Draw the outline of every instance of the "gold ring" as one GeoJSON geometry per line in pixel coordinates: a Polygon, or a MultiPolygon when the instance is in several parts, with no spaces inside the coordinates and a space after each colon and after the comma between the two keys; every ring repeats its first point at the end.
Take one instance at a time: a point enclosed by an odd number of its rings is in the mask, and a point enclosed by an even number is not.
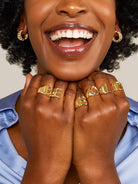
{"type": "Polygon", "coordinates": [[[112,93],[112,91],[109,91],[106,83],[104,83],[99,89],[99,93],[102,94],[112,93]]]}
{"type": "Polygon", "coordinates": [[[113,91],[117,91],[120,90],[118,91],[124,90],[122,84],[119,82],[117,81],[113,83],[112,84],[113,91]]]}
{"type": "Polygon", "coordinates": [[[38,89],[38,93],[40,93],[48,96],[49,98],[51,96],[52,92],[52,87],[48,85],[45,85],[43,86],[38,89]]]}
{"type": "Polygon", "coordinates": [[[77,108],[85,105],[86,107],[88,105],[87,100],[85,96],[80,96],[82,97],[77,97],[76,101],[75,102],[75,108],[77,108]]]}
{"type": "Polygon", "coordinates": [[[51,95],[50,96],[50,97],[61,98],[61,96],[60,96],[62,91],[64,91],[60,88],[54,88],[51,95]]]}
{"type": "Polygon", "coordinates": [[[92,87],[88,89],[86,93],[86,97],[88,98],[92,96],[98,95],[99,93],[99,92],[96,86],[92,86],[92,87]]]}

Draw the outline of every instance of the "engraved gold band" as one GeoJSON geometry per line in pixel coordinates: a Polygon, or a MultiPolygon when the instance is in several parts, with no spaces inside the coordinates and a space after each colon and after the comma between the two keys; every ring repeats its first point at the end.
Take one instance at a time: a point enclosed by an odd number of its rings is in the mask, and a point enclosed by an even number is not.
{"type": "Polygon", "coordinates": [[[99,93],[99,92],[96,86],[92,86],[92,87],[88,89],[86,93],[86,97],[88,98],[92,96],[98,95],[99,93]]]}
{"type": "Polygon", "coordinates": [[[116,81],[117,82],[112,83],[112,87],[113,91],[117,91],[120,90],[118,91],[124,90],[122,84],[120,82],[116,81]]]}
{"type": "Polygon", "coordinates": [[[77,108],[83,106],[87,106],[88,105],[87,100],[85,96],[80,96],[82,97],[77,97],[76,101],[75,102],[75,108],[77,108]]]}
{"type": "Polygon", "coordinates": [[[40,93],[48,96],[49,97],[61,98],[61,92],[64,91],[60,88],[54,88],[54,90],[51,86],[47,85],[45,85],[43,86],[38,89],[38,93],[40,93]]]}

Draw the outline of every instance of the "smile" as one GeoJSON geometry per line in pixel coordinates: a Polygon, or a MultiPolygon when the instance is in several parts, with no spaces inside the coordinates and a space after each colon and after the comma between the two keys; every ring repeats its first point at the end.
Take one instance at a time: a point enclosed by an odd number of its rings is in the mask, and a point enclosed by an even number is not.
{"type": "Polygon", "coordinates": [[[97,31],[96,31],[92,28],[88,26],[80,24],[76,24],[70,23],[72,24],[65,24],[57,26],[52,28],[48,31],[46,33],[47,38],[52,49],[57,53],[63,56],[68,56],[68,57],[72,56],[73,57],[77,57],[85,53],[91,46],[97,35],[97,31]]]}

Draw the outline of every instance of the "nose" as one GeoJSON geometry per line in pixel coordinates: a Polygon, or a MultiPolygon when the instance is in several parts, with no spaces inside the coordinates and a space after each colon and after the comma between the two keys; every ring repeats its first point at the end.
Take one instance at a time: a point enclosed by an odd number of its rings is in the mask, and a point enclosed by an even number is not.
{"type": "Polygon", "coordinates": [[[85,4],[85,0],[62,0],[57,4],[56,11],[58,15],[66,15],[70,17],[75,17],[81,14],[84,14],[88,12],[88,7],[86,3],[85,4]]]}

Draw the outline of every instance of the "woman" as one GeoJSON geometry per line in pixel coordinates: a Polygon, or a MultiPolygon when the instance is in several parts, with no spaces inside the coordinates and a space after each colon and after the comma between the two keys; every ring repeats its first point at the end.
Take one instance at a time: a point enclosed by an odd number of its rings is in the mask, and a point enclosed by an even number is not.
{"type": "Polygon", "coordinates": [[[75,184],[81,183],[86,184],[96,183],[117,184],[121,183],[126,184],[136,184],[138,180],[137,170],[138,170],[137,156],[138,130],[138,103],[126,98],[122,85],[118,82],[114,76],[103,73],[99,70],[107,69],[111,71],[118,67],[117,59],[127,57],[137,50],[137,46],[132,42],[132,38],[137,36],[138,24],[138,16],[137,12],[138,4],[136,0],[121,1],[109,0],[98,1],[94,0],[81,0],[77,1],[71,0],[20,0],[16,2],[13,0],[2,0],[1,4],[0,17],[1,22],[0,29],[0,41],[3,48],[8,50],[10,63],[17,63],[22,65],[24,74],[27,74],[26,83],[23,90],[1,100],[0,121],[0,183],[4,184],[11,183],[33,184],[37,183],[46,184],[66,184],[70,183],[75,184]],[[38,74],[35,76],[28,74],[31,70],[30,67],[37,63],[38,74]]]}

